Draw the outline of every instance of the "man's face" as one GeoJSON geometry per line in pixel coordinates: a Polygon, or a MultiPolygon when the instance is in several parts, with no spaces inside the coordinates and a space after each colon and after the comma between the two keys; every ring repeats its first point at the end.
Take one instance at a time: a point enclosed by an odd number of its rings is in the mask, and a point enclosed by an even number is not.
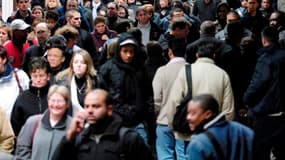
{"type": "Polygon", "coordinates": [[[188,123],[189,121],[189,126],[191,130],[191,131],[195,131],[204,121],[210,118],[212,112],[203,110],[201,105],[200,102],[190,101],[189,105],[188,103],[187,118],[188,123]]]}
{"type": "Polygon", "coordinates": [[[44,25],[41,23],[37,25],[35,29],[35,32],[37,36],[38,42],[41,46],[45,44],[46,40],[48,39],[50,35],[50,31],[49,30],[46,26],[47,25],[44,25]]]}
{"type": "Polygon", "coordinates": [[[139,23],[144,25],[148,23],[149,22],[149,18],[150,18],[148,14],[146,12],[142,11],[141,11],[136,15],[136,19],[137,19],[139,23]]]}
{"type": "Polygon", "coordinates": [[[270,5],[270,0],[262,0],[261,7],[264,9],[269,9],[271,4],[270,5]]]}
{"type": "Polygon", "coordinates": [[[61,67],[65,59],[65,57],[63,55],[62,49],[61,51],[59,48],[50,48],[47,52],[47,59],[51,68],[53,69],[57,69],[61,67]]]}
{"type": "Polygon", "coordinates": [[[257,1],[258,0],[248,0],[248,12],[251,13],[257,11],[258,5],[259,5],[257,1]]]}
{"type": "Polygon", "coordinates": [[[15,39],[20,42],[22,43],[26,42],[27,37],[28,35],[28,31],[26,30],[13,30],[13,39],[15,39]]]}
{"type": "Polygon", "coordinates": [[[30,4],[29,0],[19,0],[17,4],[17,8],[18,6],[19,10],[24,11],[28,11],[28,6],[29,8],[30,4]]]}
{"type": "Polygon", "coordinates": [[[75,0],[68,0],[68,2],[66,4],[66,10],[67,10],[76,9],[74,10],[78,9],[78,2],[75,0]]]}
{"type": "Polygon", "coordinates": [[[73,14],[73,17],[70,17],[69,20],[69,24],[74,27],[76,28],[80,28],[81,24],[81,17],[80,13],[76,12],[77,13],[73,14]]]}
{"type": "Polygon", "coordinates": [[[127,63],[131,63],[133,61],[134,55],[134,46],[132,45],[124,45],[126,46],[122,46],[120,50],[120,56],[123,62],[127,63]]]}
{"type": "Polygon", "coordinates": [[[98,121],[105,118],[105,117],[113,115],[112,114],[112,106],[107,106],[105,102],[106,98],[107,97],[103,94],[97,93],[90,93],[86,95],[84,102],[84,106],[85,112],[86,110],[88,114],[87,118],[87,122],[90,124],[94,124],[98,121]]]}
{"type": "Polygon", "coordinates": [[[115,4],[111,3],[112,4],[108,4],[107,7],[107,16],[109,17],[113,17],[117,16],[117,9],[115,4]]]}
{"type": "Polygon", "coordinates": [[[50,78],[49,74],[43,69],[36,69],[36,70],[30,73],[32,84],[32,86],[37,88],[41,88],[47,85],[48,82],[50,78]]]}
{"type": "Polygon", "coordinates": [[[276,28],[276,29],[280,27],[279,17],[278,13],[274,13],[276,12],[272,13],[269,19],[269,25],[272,27],[276,28]]]}
{"type": "Polygon", "coordinates": [[[176,28],[173,32],[175,37],[180,38],[186,38],[188,36],[189,32],[189,26],[184,27],[186,28],[179,29],[181,28],[176,28]]]}
{"type": "Polygon", "coordinates": [[[229,24],[231,22],[239,20],[239,17],[236,15],[232,14],[228,14],[227,17],[227,24],[229,24]]]}

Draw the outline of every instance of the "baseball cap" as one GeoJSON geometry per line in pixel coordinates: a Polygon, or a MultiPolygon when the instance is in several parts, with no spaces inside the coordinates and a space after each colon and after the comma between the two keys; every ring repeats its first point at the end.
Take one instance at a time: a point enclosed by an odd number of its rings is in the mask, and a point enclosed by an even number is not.
{"type": "Polygon", "coordinates": [[[11,29],[14,30],[25,30],[30,27],[30,25],[26,23],[26,22],[21,19],[16,19],[12,21],[11,25],[11,29]]]}
{"type": "Polygon", "coordinates": [[[123,46],[129,44],[131,44],[137,46],[138,44],[132,39],[127,39],[123,41],[118,45],[123,46]]]}

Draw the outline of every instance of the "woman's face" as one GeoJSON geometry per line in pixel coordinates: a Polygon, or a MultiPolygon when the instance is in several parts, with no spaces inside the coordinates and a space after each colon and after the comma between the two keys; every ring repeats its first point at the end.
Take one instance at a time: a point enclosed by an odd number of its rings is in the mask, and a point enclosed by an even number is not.
{"type": "Polygon", "coordinates": [[[46,72],[44,69],[36,69],[35,71],[30,73],[32,84],[32,86],[37,88],[41,88],[47,85],[48,82],[50,78],[49,74],[47,73],[46,72]]]}
{"type": "Polygon", "coordinates": [[[8,34],[8,33],[5,29],[1,28],[0,31],[0,40],[2,44],[6,42],[8,39],[9,41],[8,34]]]}
{"type": "Polygon", "coordinates": [[[73,65],[73,70],[74,74],[78,77],[81,77],[85,75],[87,69],[87,65],[84,60],[82,56],[83,55],[78,54],[77,53],[74,57],[72,65],[73,65]]]}
{"type": "Polygon", "coordinates": [[[49,2],[47,4],[49,9],[55,9],[57,6],[56,0],[49,0],[49,2]]]}
{"type": "Polygon", "coordinates": [[[105,23],[101,22],[99,24],[98,22],[95,26],[95,30],[97,31],[97,33],[101,34],[105,32],[105,23]]]}
{"type": "Polygon", "coordinates": [[[63,116],[66,111],[68,107],[68,103],[67,102],[61,94],[57,93],[54,93],[49,97],[48,102],[48,107],[51,115],[52,114],[54,116],[63,116]]]}
{"type": "Polygon", "coordinates": [[[53,69],[57,69],[61,67],[65,59],[65,57],[63,55],[62,50],[61,50],[58,48],[51,48],[50,50],[49,48],[47,55],[47,59],[49,63],[51,68],[53,69]]]}
{"type": "Polygon", "coordinates": [[[32,13],[33,17],[38,18],[43,18],[43,14],[41,10],[39,9],[35,9],[35,11],[34,9],[32,13]]]}

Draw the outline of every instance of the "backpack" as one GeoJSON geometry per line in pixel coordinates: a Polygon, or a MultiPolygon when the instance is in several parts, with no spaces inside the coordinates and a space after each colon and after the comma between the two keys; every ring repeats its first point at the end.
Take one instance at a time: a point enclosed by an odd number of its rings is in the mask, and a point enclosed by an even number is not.
{"type": "Polygon", "coordinates": [[[186,119],[187,113],[187,106],[188,102],[192,99],[192,86],[191,69],[191,64],[186,64],[185,67],[186,76],[188,91],[187,95],[184,98],[181,102],[176,108],[176,113],[174,114],[173,123],[173,130],[176,131],[181,132],[179,133],[191,134],[190,127],[189,129],[189,124],[186,119]]]}

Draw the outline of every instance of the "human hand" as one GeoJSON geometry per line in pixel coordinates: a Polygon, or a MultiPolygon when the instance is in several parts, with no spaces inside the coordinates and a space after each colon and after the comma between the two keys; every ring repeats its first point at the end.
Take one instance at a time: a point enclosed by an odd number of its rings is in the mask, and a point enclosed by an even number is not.
{"type": "Polygon", "coordinates": [[[66,137],[69,142],[71,140],[83,130],[85,125],[85,121],[88,115],[86,111],[82,110],[84,111],[81,111],[77,112],[76,116],[73,118],[69,129],[67,132],[67,133],[66,137]]]}

